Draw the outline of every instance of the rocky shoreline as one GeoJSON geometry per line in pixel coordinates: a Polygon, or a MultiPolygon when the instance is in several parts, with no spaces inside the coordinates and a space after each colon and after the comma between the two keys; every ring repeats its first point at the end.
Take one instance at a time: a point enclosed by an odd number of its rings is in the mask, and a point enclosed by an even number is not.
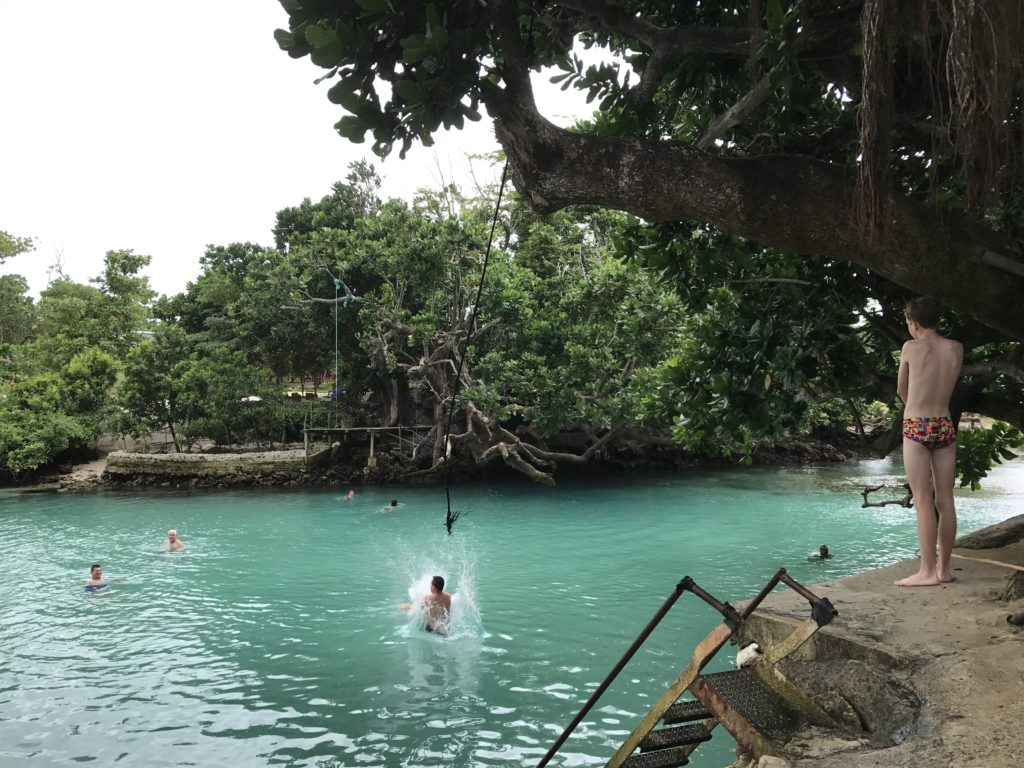
{"type": "MultiPolygon", "coordinates": [[[[146,453],[115,451],[89,463],[63,468],[54,476],[38,478],[21,489],[55,489],[64,492],[91,492],[102,488],[121,489],[161,488],[183,490],[194,489],[266,487],[335,487],[345,485],[438,485],[441,481],[440,474],[410,476],[430,465],[425,459],[415,460],[399,452],[377,452],[372,463],[367,458],[325,447],[312,454],[307,464],[304,449],[293,447],[284,450],[205,453],[146,453]]],[[[560,469],[558,479],[575,479],[641,472],[676,471],[736,467],[740,457],[705,457],[686,453],[668,441],[626,444],[608,452],[602,459],[583,466],[570,465],[560,469]]],[[[801,439],[753,454],[754,465],[789,465],[842,462],[859,456],[857,450],[809,439],[801,439]]],[[[450,467],[449,476],[454,482],[525,479],[499,463],[483,468],[456,462],[450,467]]]]}
{"type": "MultiPolygon", "coordinates": [[[[935,587],[899,588],[892,582],[917,568],[916,559],[810,587],[817,595],[829,598],[838,611],[837,619],[820,631],[782,671],[840,723],[846,723],[845,734],[807,728],[779,749],[778,754],[755,764],[741,757],[733,768],[934,768],[941,765],[962,768],[1015,768],[1021,764],[1020,725],[1024,695],[1024,632],[1017,617],[1024,617],[1024,514],[957,540],[953,572],[957,581],[935,587]]],[[[750,639],[781,638],[807,617],[807,601],[789,590],[769,596],[740,633],[750,639]]]]}

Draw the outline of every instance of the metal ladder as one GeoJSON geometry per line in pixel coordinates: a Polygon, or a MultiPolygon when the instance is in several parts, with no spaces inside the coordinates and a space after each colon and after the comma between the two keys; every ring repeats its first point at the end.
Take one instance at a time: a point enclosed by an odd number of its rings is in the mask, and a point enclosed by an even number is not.
{"type": "Polygon", "coordinates": [[[714,728],[720,724],[730,733],[742,749],[756,758],[775,753],[770,735],[797,728],[804,724],[835,725],[829,716],[780,674],[774,664],[795,651],[838,614],[827,598],[819,598],[789,576],[782,567],[741,611],[705,592],[688,576],[680,581],[673,592],[537,765],[545,767],[677,600],[687,590],[706,602],[723,616],[723,620],[695,648],[688,664],[667,688],[606,764],[606,768],[671,768],[684,765],[700,744],[710,739],[714,728]],[[750,668],[703,675],[701,671],[780,582],[809,600],[812,615],[779,644],[767,650],[750,668]],[[682,699],[688,691],[694,699],[682,699]]]}

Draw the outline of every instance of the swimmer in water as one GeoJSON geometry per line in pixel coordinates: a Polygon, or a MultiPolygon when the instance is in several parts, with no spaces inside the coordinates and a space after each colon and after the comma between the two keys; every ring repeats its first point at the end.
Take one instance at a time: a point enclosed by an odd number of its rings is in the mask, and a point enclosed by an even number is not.
{"type": "Polygon", "coordinates": [[[350,500],[354,498],[355,496],[355,491],[350,489],[345,496],[345,500],[350,500]]]}
{"type": "Polygon", "coordinates": [[[167,534],[167,539],[163,542],[163,546],[173,550],[183,550],[185,547],[184,543],[177,537],[177,533],[175,529],[170,529],[167,534]]]}
{"type": "Polygon", "coordinates": [[[110,587],[106,580],[103,578],[101,565],[97,563],[92,565],[90,571],[90,577],[85,583],[85,592],[88,594],[96,594],[106,592],[111,592],[110,587]]]}
{"type": "Polygon", "coordinates": [[[818,554],[808,557],[808,561],[823,561],[832,557],[832,556],[829,552],[828,546],[823,544],[819,548],[818,554]]]}
{"type": "MultiPolygon", "coordinates": [[[[426,617],[425,631],[443,636],[447,635],[450,629],[452,595],[444,591],[445,581],[442,576],[434,576],[431,581],[431,593],[422,599],[422,604],[426,617]]],[[[410,611],[414,606],[410,603],[403,603],[399,606],[402,611],[410,611]]]]}
{"type": "Polygon", "coordinates": [[[397,505],[398,503],[396,499],[392,499],[389,505],[384,507],[379,511],[384,512],[391,512],[397,509],[397,505]]]}

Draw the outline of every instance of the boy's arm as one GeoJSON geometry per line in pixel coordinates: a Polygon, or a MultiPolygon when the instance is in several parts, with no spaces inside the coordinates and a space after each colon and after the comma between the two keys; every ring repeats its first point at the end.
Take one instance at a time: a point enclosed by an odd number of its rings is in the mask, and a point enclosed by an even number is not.
{"type": "Polygon", "coordinates": [[[907,402],[909,383],[909,349],[911,342],[907,341],[904,345],[901,351],[897,383],[897,394],[904,404],[907,402]]]}

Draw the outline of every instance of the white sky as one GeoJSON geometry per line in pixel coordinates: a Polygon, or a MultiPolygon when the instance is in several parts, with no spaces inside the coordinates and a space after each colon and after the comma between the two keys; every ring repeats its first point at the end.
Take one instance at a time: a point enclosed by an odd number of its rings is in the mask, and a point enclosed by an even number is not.
{"type": "MultiPolygon", "coordinates": [[[[130,249],[153,257],[147,273],[155,290],[171,295],[196,276],[206,245],[250,241],[271,246],[275,212],[307,197],[319,200],[335,181],[344,179],[351,161],[372,158],[368,144],[354,145],[337,135],[332,126],[344,113],[325,98],[330,83],[312,84],[324,72],[305,59],[295,61],[278,48],[272,32],[287,25],[287,16],[277,0],[183,0],[158,4],[133,0],[0,0],[0,230],[37,240],[36,251],[4,262],[0,272],[25,275],[35,296],[46,286],[48,267],[62,254],[65,273],[80,283],[100,273],[106,250],[130,249]]],[[[467,155],[498,149],[487,117],[462,131],[438,134],[434,148],[414,147],[403,162],[396,152],[379,166],[384,196],[410,198],[418,188],[439,186],[438,163],[449,178],[470,190],[467,155]]],[[[587,111],[582,95],[548,86],[537,93],[543,112],[564,125],[587,111]]],[[[486,164],[476,163],[476,171],[487,176],[486,164]]]]}

